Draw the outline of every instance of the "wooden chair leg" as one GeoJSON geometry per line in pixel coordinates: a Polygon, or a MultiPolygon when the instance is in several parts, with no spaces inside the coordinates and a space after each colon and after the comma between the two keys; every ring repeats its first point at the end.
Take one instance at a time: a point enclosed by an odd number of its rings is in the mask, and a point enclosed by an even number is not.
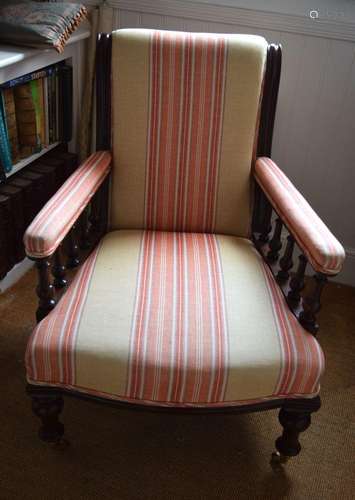
{"type": "Polygon", "coordinates": [[[283,428],[283,434],[276,440],[275,445],[277,451],[272,454],[271,463],[272,466],[278,466],[286,462],[291,457],[298,455],[301,450],[301,446],[299,440],[300,433],[305,431],[310,426],[311,420],[311,413],[318,411],[321,405],[319,396],[311,399],[300,399],[288,400],[279,412],[279,420],[283,428]]]}
{"type": "Polygon", "coordinates": [[[59,415],[63,409],[64,403],[62,396],[58,392],[36,391],[34,392],[28,391],[32,400],[32,409],[35,415],[40,418],[42,424],[39,430],[39,436],[41,440],[48,443],[57,444],[63,443],[64,425],[59,420],[59,415]]]}

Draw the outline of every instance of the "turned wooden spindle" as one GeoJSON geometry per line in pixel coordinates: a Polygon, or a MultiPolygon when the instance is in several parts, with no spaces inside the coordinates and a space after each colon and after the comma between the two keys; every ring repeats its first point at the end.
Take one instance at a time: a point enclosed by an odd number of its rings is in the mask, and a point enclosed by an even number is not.
{"type": "Polygon", "coordinates": [[[68,254],[67,266],[68,268],[72,268],[76,267],[80,264],[79,253],[79,247],[77,241],[77,227],[75,223],[72,227],[72,228],[68,234],[66,239],[67,243],[67,256],[68,254]]]}
{"type": "Polygon", "coordinates": [[[63,263],[62,246],[61,248],[61,244],[57,249],[53,257],[52,272],[54,279],[53,283],[56,288],[64,288],[67,284],[66,273],[66,269],[63,263]]]}
{"type": "Polygon", "coordinates": [[[99,231],[100,219],[100,188],[95,194],[92,199],[91,203],[91,207],[89,219],[91,226],[91,228],[93,232],[97,232],[99,231]]]}
{"type": "Polygon", "coordinates": [[[51,282],[50,277],[50,272],[49,272],[51,264],[47,258],[42,259],[35,259],[36,266],[38,273],[38,285],[36,291],[39,301],[38,307],[36,313],[36,317],[38,323],[40,321],[55,307],[56,303],[54,295],[54,288],[51,282]]]}
{"type": "Polygon", "coordinates": [[[271,223],[272,208],[269,204],[264,207],[264,213],[262,223],[262,230],[259,235],[258,242],[259,246],[262,246],[269,241],[269,234],[272,228],[271,223]]]}
{"type": "Polygon", "coordinates": [[[291,305],[296,305],[300,302],[301,296],[301,292],[304,288],[305,284],[305,280],[304,279],[306,267],[308,262],[306,257],[302,253],[299,257],[299,263],[296,274],[291,278],[290,283],[290,290],[287,296],[287,300],[291,305]]]}
{"type": "Polygon", "coordinates": [[[308,296],[303,299],[302,302],[303,309],[301,313],[299,318],[300,322],[305,329],[314,335],[318,332],[319,326],[317,323],[316,318],[317,313],[321,310],[321,304],[320,299],[323,288],[327,281],[327,276],[321,273],[316,273],[314,276],[314,287],[312,293],[308,296]]]}
{"type": "Polygon", "coordinates": [[[108,225],[108,202],[109,198],[110,180],[109,175],[104,181],[102,187],[101,205],[100,210],[101,210],[100,214],[101,222],[101,231],[102,235],[106,234],[108,225]]]}
{"type": "Polygon", "coordinates": [[[80,236],[79,241],[80,248],[84,249],[88,249],[90,246],[90,234],[89,213],[88,208],[86,208],[81,215],[79,221],[80,236]]]}
{"type": "Polygon", "coordinates": [[[285,251],[283,256],[280,260],[280,269],[278,273],[276,278],[279,283],[282,283],[288,280],[289,276],[289,270],[293,267],[293,262],[292,258],[294,246],[295,241],[292,235],[287,236],[287,243],[285,251]]]}
{"type": "Polygon", "coordinates": [[[275,222],[275,226],[273,236],[271,240],[270,239],[269,247],[270,249],[267,255],[267,258],[269,262],[273,262],[277,261],[279,256],[279,252],[282,247],[281,236],[282,228],[283,224],[281,219],[277,218],[275,222]]]}

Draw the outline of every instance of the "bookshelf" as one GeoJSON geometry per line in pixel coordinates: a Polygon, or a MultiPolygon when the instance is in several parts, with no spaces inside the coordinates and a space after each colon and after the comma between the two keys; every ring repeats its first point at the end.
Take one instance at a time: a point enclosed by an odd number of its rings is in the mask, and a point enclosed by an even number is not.
{"type": "MultiPolygon", "coordinates": [[[[67,44],[65,50],[62,54],[58,54],[54,49],[37,49],[17,47],[6,45],[0,45],[0,85],[5,82],[21,76],[41,69],[46,66],[57,63],[64,60],[73,67],[73,130],[72,139],[68,145],[69,151],[76,152],[77,148],[77,134],[79,110],[81,109],[81,103],[83,75],[83,67],[84,47],[85,39],[90,36],[90,31],[88,23],[83,22],[81,26],[74,32],[67,44]]],[[[56,146],[52,143],[50,146],[20,161],[14,165],[12,171],[6,176],[8,177],[19,171],[26,166],[56,146]]]]}
{"type": "Polygon", "coordinates": [[[11,172],[5,174],[7,178],[13,175],[18,172],[23,168],[39,158],[43,155],[48,152],[59,144],[59,142],[54,142],[56,143],[51,144],[48,146],[43,148],[40,152],[36,153],[33,154],[21,160],[15,164],[14,164],[11,172]]]}
{"type": "MultiPolygon", "coordinates": [[[[84,76],[84,67],[85,41],[90,35],[90,28],[88,22],[83,22],[79,28],[74,32],[67,44],[63,53],[59,54],[53,49],[37,49],[17,47],[8,45],[0,45],[0,84],[32,72],[37,71],[47,66],[63,61],[72,66],[73,70],[73,116],[72,139],[68,144],[68,150],[73,153],[77,153],[77,136],[79,113],[81,108],[81,104],[84,76]]],[[[15,283],[33,264],[29,259],[26,258],[14,266],[0,282],[0,294],[15,283]]],[[[6,176],[10,177],[24,168],[58,145],[58,143],[54,143],[49,146],[36,153],[17,162],[6,176]]]]}

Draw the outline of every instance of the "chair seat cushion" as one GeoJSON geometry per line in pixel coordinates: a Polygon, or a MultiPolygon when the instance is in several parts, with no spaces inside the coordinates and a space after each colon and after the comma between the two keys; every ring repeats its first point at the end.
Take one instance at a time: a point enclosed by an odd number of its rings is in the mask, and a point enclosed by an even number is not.
{"type": "Polygon", "coordinates": [[[109,232],[81,268],[69,289],[53,311],[37,325],[28,344],[26,362],[28,380],[31,384],[52,385],[113,399],[150,404],[180,406],[216,406],[246,404],[262,400],[290,397],[312,397],[319,392],[319,382],[324,366],[323,354],[315,338],[304,330],[290,311],[271,273],[251,242],[246,239],[222,235],[131,230],[109,232]]]}

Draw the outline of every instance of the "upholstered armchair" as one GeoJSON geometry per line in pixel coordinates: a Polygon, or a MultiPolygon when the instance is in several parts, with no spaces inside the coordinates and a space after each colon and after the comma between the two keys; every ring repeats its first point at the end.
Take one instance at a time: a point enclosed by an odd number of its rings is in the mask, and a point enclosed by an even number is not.
{"type": "Polygon", "coordinates": [[[311,414],[320,408],[320,381],[324,368],[324,356],[315,336],[321,291],[328,277],[339,273],[344,259],[344,249],[270,157],[281,62],[281,46],[269,45],[262,37],[247,35],[221,35],[130,29],[99,36],[97,51],[97,151],[85,161],[47,204],[25,232],[26,254],[35,261],[39,274],[37,318],[39,322],[28,343],[26,358],[28,388],[35,414],[41,419],[40,438],[49,442],[60,442],[64,429],[58,418],[63,406],[63,396],[75,396],[113,404],[170,412],[248,412],[279,408],[283,434],[277,439],[273,462],[282,462],[300,452],[299,434],[310,426],[311,414]],[[62,243],[76,249],[78,234],[83,246],[95,245],[67,290],[56,304],[54,290],[66,285],[62,243]],[[315,274],[304,287],[306,266],[313,267],[315,274]],[[297,247],[299,263],[293,270],[293,247],[297,247]]]}

